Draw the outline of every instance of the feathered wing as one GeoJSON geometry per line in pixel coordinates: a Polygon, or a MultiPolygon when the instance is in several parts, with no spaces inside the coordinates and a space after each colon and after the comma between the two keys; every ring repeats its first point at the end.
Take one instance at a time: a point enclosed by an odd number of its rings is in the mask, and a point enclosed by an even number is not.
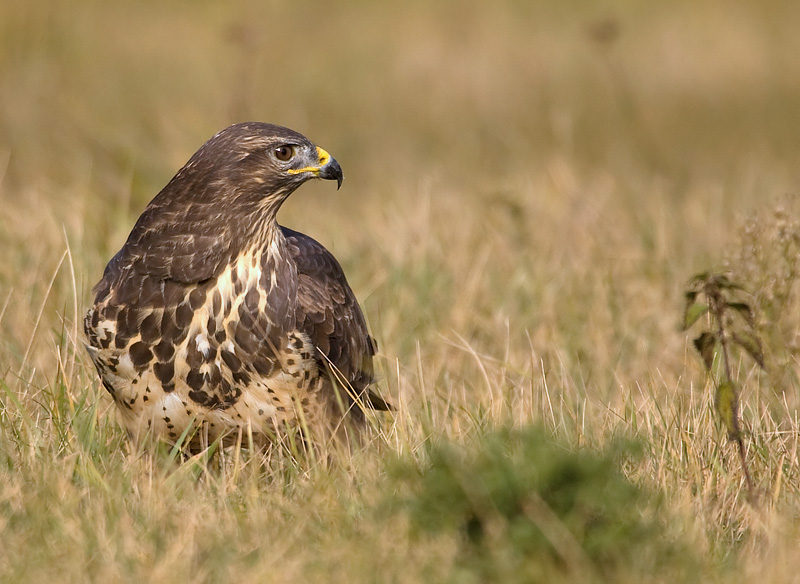
{"type": "Polygon", "coordinates": [[[169,184],[156,199],[152,201],[137,222],[123,247],[109,263],[104,274],[103,280],[125,280],[143,277],[174,281],[185,284],[195,284],[219,275],[232,260],[236,246],[233,241],[238,232],[221,221],[213,221],[213,210],[206,205],[186,206],[179,214],[163,206],[163,199],[179,198],[179,193],[173,194],[169,184]]]}
{"type": "Polygon", "coordinates": [[[296,320],[298,329],[306,333],[317,348],[324,366],[334,370],[333,374],[344,379],[366,404],[377,410],[386,410],[391,407],[381,398],[370,390],[369,386],[373,381],[373,357],[376,351],[375,341],[369,334],[364,316],[338,262],[330,252],[309,236],[281,227],[288,244],[289,254],[297,265],[298,279],[296,320]]]}

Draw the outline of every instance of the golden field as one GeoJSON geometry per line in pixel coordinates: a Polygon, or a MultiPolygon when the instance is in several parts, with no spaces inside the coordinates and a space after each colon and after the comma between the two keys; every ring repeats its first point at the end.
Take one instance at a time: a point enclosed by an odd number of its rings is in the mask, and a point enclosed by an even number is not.
{"type": "MultiPolygon", "coordinates": [[[[788,2],[732,3],[681,0],[657,6],[624,1],[575,4],[535,1],[328,2],[60,2],[7,0],[0,5],[0,503],[0,580],[11,582],[226,582],[230,581],[429,582],[685,581],[687,572],[702,581],[800,582],[800,489],[797,356],[800,213],[800,6],[788,2]],[[177,465],[174,453],[144,453],[130,446],[83,347],[81,323],[93,286],[147,203],[206,139],[232,122],[264,120],[297,129],[338,158],[347,179],[338,193],[328,184],[305,185],[281,210],[280,222],[317,238],[339,257],[379,343],[380,388],[396,405],[395,412],[375,417],[367,445],[313,464],[272,453],[227,452],[211,463],[200,458],[177,465]],[[662,526],[637,562],[597,557],[570,520],[541,506],[523,517],[545,535],[548,563],[524,546],[498,504],[489,505],[483,538],[472,542],[459,528],[426,531],[400,501],[424,501],[425,489],[406,474],[434,481],[442,444],[478,460],[509,429],[536,430],[572,463],[611,459],[644,499],[639,515],[662,526]],[[752,293],[767,356],[766,372],[741,355],[734,370],[741,387],[747,456],[758,496],[748,499],[738,455],[714,415],[711,385],[681,323],[685,284],[694,273],[725,268],[752,293]],[[635,453],[619,455],[620,441],[630,445],[635,453]]],[[[507,457],[490,458],[513,482],[530,468],[526,447],[511,440],[507,457]]],[[[453,503],[446,489],[434,509],[453,503]]],[[[612,501],[607,490],[596,488],[597,501],[612,501]]]]}

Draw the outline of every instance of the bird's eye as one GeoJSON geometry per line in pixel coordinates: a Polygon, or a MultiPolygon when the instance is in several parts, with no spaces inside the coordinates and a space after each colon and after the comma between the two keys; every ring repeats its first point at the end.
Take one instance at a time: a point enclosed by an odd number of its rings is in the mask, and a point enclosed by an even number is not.
{"type": "Polygon", "coordinates": [[[285,162],[290,160],[295,154],[295,147],[290,145],[281,145],[275,147],[273,151],[276,158],[281,161],[285,162]]]}

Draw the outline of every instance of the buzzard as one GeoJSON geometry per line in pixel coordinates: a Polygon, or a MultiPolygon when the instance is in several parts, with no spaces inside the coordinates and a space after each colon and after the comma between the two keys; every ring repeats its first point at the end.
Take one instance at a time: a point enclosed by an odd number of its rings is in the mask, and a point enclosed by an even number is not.
{"type": "Polygon", "coordinates": [[[277,224],[276,214],[286,198],[308,179],[319,178],[343,182],[342,169],[335,159],[295,131],[275,125],[251,122],[233,125],[215,135],[194,154],[144,210],[121,250],[111,259],[94,291],[95,299],[84,320],[88,351],[132,438],[140,440],[149,435],[175,444],[184,435],[192,447],[202,447],[221,437],[228,444],[241,431],[263,444],[278,440],[288,429],[332,431],[346,417],[363,423],[363,408],[387,409],[387,404],[371,391],[375,348],[362,312],[337,260],[317,240],[277,224]]]}

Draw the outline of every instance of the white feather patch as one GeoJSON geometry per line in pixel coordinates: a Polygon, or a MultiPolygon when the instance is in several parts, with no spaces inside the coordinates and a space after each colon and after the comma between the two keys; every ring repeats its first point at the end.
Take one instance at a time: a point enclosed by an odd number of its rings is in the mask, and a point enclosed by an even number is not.
{"type": "Polygon", "coordinates": [[[211,348],[207,338],[203,333],[198,333],[195,338],[196,348],[202,353],[204,357],[208,358],[211,348]]]}

